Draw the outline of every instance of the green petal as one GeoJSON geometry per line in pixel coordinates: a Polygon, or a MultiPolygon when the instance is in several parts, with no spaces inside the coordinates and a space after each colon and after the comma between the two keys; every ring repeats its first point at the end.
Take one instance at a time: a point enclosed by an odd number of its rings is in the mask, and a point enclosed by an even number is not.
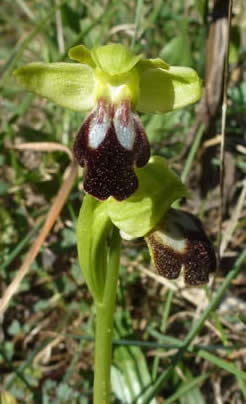
{"type": "Polygon", "coordinates": [[[145,167],[136,169],[136,173],[139,181],[139,185],[138,189],[132,196],[125,200],[120,202],[111,197],[103,203],[108,206],[108,214],[112,222],[122,231],[131,237],[142,237],[152,230],[168,210],[173,202],[177,199],[188,195],[185,185],[181,182],[179,178],[168,166],[167,162],[164,158],[157,156],[153,156],[145,167]]]}
{"type": "Polygon", "coordinates": [[[200,98],[201,92],[200,80],[197,74],[193,69],[185,67],[171,67],[167,70],[159,68],[140,71],[140,95],[137,107],[138,111],[146,113],[161,113],[171,111],[177,109],[195,102],[200,98]]]}
{"type": "Polygon", "coordinates": [[[63,63],[54,63],[50,64],[36,63],[32,63],[18,69],[14,74],[19,84],[21,84],[24,88],[37,94],[45,97],[59,105],[77,111],[86,111],[91,109],[94,104],[94,98],[95,80],[93,71],[90,67],[86,65],[63,63]]]}
{"type": "Polygon", "coordinates": [[[70,59],[75,60],[83,64],[85,64],[89,65],[94,68],[95,66],[95,64],[91,56],[91,52],[83,45],[79,45],[69,49],[68,55],[70,59]]]}
{"type": "Polygon", "coordinates": [[[142,55],[135,56],[132,52],[120,44],[110,44],[102,47],[96,48],[91,49],[91,55],[95,63],[100,69],[109,74],[113,75],[125,73],[129,71],[138,63],[141,58],[142,60],[142,55]]]}
{"type": "Polygon", "coordinates": [[[141,72],[145,71],[146,69],[157,68],[161,68],[167,70],[170,68],[170,65],[160,58],[151,59],[150,57],[150,59],[140,60],[137,66],[138,70],[141,72]]]}

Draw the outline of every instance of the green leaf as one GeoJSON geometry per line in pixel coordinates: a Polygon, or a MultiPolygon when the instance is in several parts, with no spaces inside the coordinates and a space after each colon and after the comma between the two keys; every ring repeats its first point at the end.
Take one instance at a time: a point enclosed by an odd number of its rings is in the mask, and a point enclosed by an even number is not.
{"type": "Polygon", "coordinates": [[[165,45],[161,52],[161,57],[169,61],[170,64],[175,65],[180,65],[191,66],[192,64],[192,55],[188,36],[186,32],[182,33],[184,34],[175,37],[165,45]]]}
{"type": "Polygon", "coordinates": [[[94,100],[95,80],[93,70],[92,68],[86,65],[71,63],[54,63],[50,64],[38,63],[32,63],[18,69],[14,74],[19,84],[21,84],[24,88],[37,94],[45,97],[59,105],[77,111],[86,111],[90,109],[94,106],[94,100]]]}
{"type": "MultiPolygon", "coordinates": [[[[131,404],[136,401],[139,404],[143,403],[144,394],[144,390],[151,385],[151,379],[144,356],[139,347],[123,347],[117,347],[114,351],[114,361],[117,366],[112,366],[111,373],[111,377],[112,389],[118,399],[125,404],[131,404]],[[141,394],[141,398],[137,398],[140,396],[141,394]]],[[[157,400],[152,399],[150,403],[155,404],[157,400]]]]}
{"type": "MultiPolygon", "coordinates": [[[[187,404],[185,403],[194,404],[205,404],[205,401],[203,396],[199,388],[209,376],[209,374],[205,373],[197,377],[193,377],[187,366],[186,370],[185,368],[185,373],[186,381],[183,381],[180,388],[178,389],[177,394],[179,397],[180,404],[187,404]]],[[[167,399],[167,404],[168,404],[168,400],[167,399]]],[[[174,397],[175,393],[174,395],[171,397],[174,397]]]]}
{"type": "Polygon", "coordinates": [[[195,102],[200,98],[201,92],[200,80],[197,74],[193,69],[186,67],[169,66],[171,67],[167,70],[159,68],[151,69],[153,68],[147,69],[140,73],[140,95],[137,106],[138,111],[146,113],[161,113],[171,111],[177,109],[195,102]]]}
{"type": "Polygon", "coordinates": [[[112,222],[122,231],[132,237],[142,237],[151,230],[160,220],[168,210],[173,202],[177,199],[188,195],[185,185],[180,180],[176,174],[169,168],[167,162],[164,158],[157,156],[153,156],[145,167],[136,169],[136,173],[139,181],[139,186],[137,190],[132,196],[125,200],[120,202],[111,197],[104,203],[108,210],[108,214],[112,222]]]}
{"type": "Polygon", "coordinates": [[[172,394],[166,401],[165,399],[165,404],[167,404],[176,403],[179,398],[179,400],[180,404],[205,404],[205,402],[202,395],[199,390],[198,387],[200,385],[207,379],[209,375],[206,373],[202,375],[195,378],[192,378],[192,376],[188,377],[186,382],[183,382],[181,385],[174,394],[172,394]]]}
{"type": "MultiPolygon", "coordinates": [[[[120,401],[122,403],[127,404],[131,404],[135,403],[139,404],[143,403],[146,391],[150,388],[152,381],[143,352],[138,346],[128,346],[124,345],[115,347],[113,351],[113,365],[111,369],[111,377],[112,389],[116,396],[120,401]]],[[[127,328],[123,321],[123,316],[121,313],[117,313],[116,327],[118,336],[126,338],[131,334],[132,338],[132,328],[128,321],[127,328]]],[[[156,400],[153,398],[148,404],[156,404],[156,400]]]]}
{"type": "Polygon", "coordinates": [[[80,212],[77,225],[77,244],[79,260],[83,275],[90,291],[93,297],[97,303],[102,301],[104,290],[105,281],[107,266],[107,237],[111,229],[111,223],[107,214],[107,210],[104,203],[98,201],[89,195],[85,195],[80,212]]]}
{"type": "Polygon", "coordinates": [[[220,368],[224,369],[225,370],[230,373],[234,374],[237,377],[245,381],[246,381],[246,372],[244,372],[240,370],[232,363],[226,361],[210,353],[203,350],[199,350],[198,353],[199,356],[208,361],[209,361],[220,368]]]}
{"type": "Polygon", "coordinates": [[[186,403],[193,404],[206,404],[202,396],[200,390],[194,385],[201,383],[202,376],[200,376],[200,381],[199,378],[194,379],[192,382],[186,383],[186,387],[185,391],[180,391],[180,404],[188,404],[186,403]]]}

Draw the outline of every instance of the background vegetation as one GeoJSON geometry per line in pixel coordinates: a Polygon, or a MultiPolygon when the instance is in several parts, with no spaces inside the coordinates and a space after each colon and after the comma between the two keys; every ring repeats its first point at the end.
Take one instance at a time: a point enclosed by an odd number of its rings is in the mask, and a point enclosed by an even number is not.
{"type": "MultiPolygon", "coordinates": [[[[201,102],[195,106],[161,116],[141,116],[152,146],[152,153],[164,155],[191,190],[191,200],[182,202],[181,207],[200,217],[214,245],[218,246],[220,205],[219,182],[221,115],[224,60],[226,41],[227,0],[145,1],[114,0],[104,1],[6,0],[1,4],[0,25],[0,100],[1,106],[0,129],[0,292],[2,296],[17,273],[26,256],[63,181],[63,175],[70,158],[62,151],[48,152],[14,149],[15,145],[28,142],[56,142],[71,148],[74,137],[84,118],[80,113],[70,112],[23,91],[16,84],[11,74],[16,67],[34,61],[53,62],[67,60],[67,49],[81,42],[90,47],[112,42],[120,42],[149,57],[161,57],[171,64],[192,66],[203,79],[205,88],[201,102]]],[[[246,345],[245,341],[246,279],[244,271],[246,236],[245,202],[246,140],[245,134],[246,120],[246,3],[242,0],[234,0],[232,18],[225,153],[223,230],[221,247],[223,255],[218,273],[212,286],[207,288],[185,288],[180,280],[170,283],[153,274],[147,249],[142,240],[123,242],[115,328],[115,334],[112,403],[142,403],[141,393],[151,380],[156,381],[147,402],[191,404],[216,403],[246,403],[246,345]]],[[[93,362],[94,307],[78,265],[75,234],[76,220],[83,196],[81,173],[74,185],[63,210],[1,319],[0,340],[0,388],[8,390],[20,403],[92,403],[93,362]]]]}

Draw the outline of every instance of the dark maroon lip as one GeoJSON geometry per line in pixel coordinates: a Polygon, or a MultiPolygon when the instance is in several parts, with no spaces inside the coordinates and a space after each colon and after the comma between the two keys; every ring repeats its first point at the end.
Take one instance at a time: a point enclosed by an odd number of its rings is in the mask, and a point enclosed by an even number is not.
{"type": "Polygon", "coordinates": [[[100,200],[104,200],[111,196],[120,201],[125,199],[135,192],[138,186],[138,180],[134,170],[135,166],[140,167],[144,166],[148,162],[150,155],[150,147],[142,125],[136,114],[132,112],[128,101],[124,101],[118,106],[111,107],[104,98],[98,101],[98,106],[89,116],[83,124],[75,140],[74,147],[74,154],[80,165],[85,168],[85,172],[84,187],[85,191],[100,200]],[[114,118],[119,120],[120,125],[124,128],[128,126],[131,118],[132,124],[130,134],[133,138],[132,146],[127,148],[122,145],[117,136],[114,118]],[[96,123],[98,130],[105,131],[105,135],[102,131],[102,139],[98,146],[93,148],[89,144],[91,127],[96,123]]]}
{"type": "Polygon", "coordinates": [[[194,216],[186,212],[174,209],[170,210],[156,230],[151,232],[146,238],[152,254],[154,266],[158,273],[168,279],[177,279],[183,267],[184,271],[184,279],[186,284],[190,286],[199,286],[209,282],[209,274],[216,270],[216,256],[212,244],[206,235],[199,220],[194,216]],[[180,251],[160,240],[157,234],[158,231],[162,231],[167,234],[174,240],[183,240],[184,246],[183,251],[180,251]]]}

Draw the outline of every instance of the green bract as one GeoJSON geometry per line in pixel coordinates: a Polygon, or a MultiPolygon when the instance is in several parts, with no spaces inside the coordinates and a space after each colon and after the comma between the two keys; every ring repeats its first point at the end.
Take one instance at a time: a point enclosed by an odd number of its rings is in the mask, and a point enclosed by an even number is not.
{"type": "Polygon", "coordinates": [[[136,169],[136,173],[139,181],[139,186],[136,192],[126,200],[120,202],[111,197],[104,203],[107,207],[109,217],[115,226],[131,237],[140,237],[144,236],[155,227],[155,226],[165,214],[176,199],[188,196],[188,192],[185,186],[180,180],[178,176],[169,168],[167,162],[164,158],[157,156],[153,156],[143,168],[136,169]]]}
{"type": "Polygon", "coordinates": [[[144,59],[142,55],[135,55],[123,45],[117,44],[110,44],[98,48],[94,48],[90,51],[84,45],[79,45],[70,49],[68,57],[80,63],[33,63],[20,68],[15,73],[16,79],[25,88],[47,98],[64,107],[77,111],[87,111],[92,109],[100,97],[106,97],[110,103],[118,103],[123,99],[130,100],[133,108],[141,112],[160,113],[170,111],[185,106],[198,100],[200,96],[200,81],[195,71],[190,68],[170,66],[160,59],[144,59]]]}
{"type": "Polygon", "coordinates": [[[107,237],[110,230],[111,230],[112,224],[103,203],[99,201],[87,194],[84,199],[80,212],[77,225],[77,240],[79,261],[85,279],[89,289],[94,299],[98,302],[102,301],[103,297],[106,273],[107,265],[107,237]]]}

